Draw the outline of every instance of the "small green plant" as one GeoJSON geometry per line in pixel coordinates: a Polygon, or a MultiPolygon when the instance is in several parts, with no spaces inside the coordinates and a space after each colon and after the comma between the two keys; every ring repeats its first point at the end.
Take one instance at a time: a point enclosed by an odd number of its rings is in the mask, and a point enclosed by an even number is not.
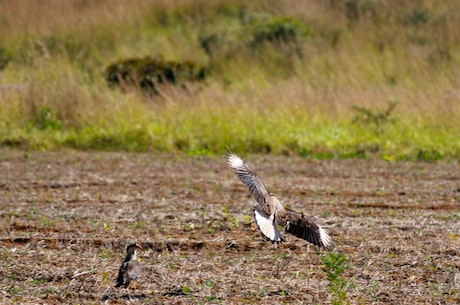
{"type": "Polygon", "coordinates": [[[244,215],[243,218],[244,222],[246,225],[250,225],[252,221],[251,217],[248,215],[244,215]]]}
{"type": "Polygon", "coordinates": [[[182,292],[185,294],[190,294],[192,291],[190,287],[185,285],[182,287],[182,292]]]}
{"type": "Polygon", "coordinates": [[[13,295],[18,295],[23,293],[24,289],[24,288],[19,287],[15,287],[13,288],[12,288],[8,291],[13,295]]]}
{"type": "Polygon", "coordinates": [[[40,220],[43,226],[52,227],[56,225],[55,221],[51,220],[53,219],[46,218],[42,217],[44,218],[40,218],[42,219],[40,220]]]}
{"type": "Polygon", "coordinates": [[[131,224],[130,225],[131,228],[136,229],[142,229],[144,226],[144,222],[140,221],[137,221],[131,224]]]}
{"type": "Polygon", "coordinates": [[[347,259],[342,253],[329,252],[327,255],[320,256],[323,264],[323,270],[326,274],[329,282],[328,289],[335,295],[336,299],[332,301],[333,305],[349,304],[349,302],[345,302],[347,294],[347,291],[354,288],[354,285],[345,279],[342,275],[346,269],[352,268],[347,259]]]}
{"type": "Polygon", "coordinates": [[[37,124],[40,129],[45,130],[59,130],[61,127],[61,123],[55,116],[50,107],[41,107],[40,112],[37,124]]]}
{"type": "Polygon", "coordinates": [[[41,278],[39,279],[35,279],[31,281],[30,282],[31,285],[38,285],[42,284],[46,282],[46,279],[41,278]]]}
{"type": "Polygon", "coordinates": [[[229,218],[229,212],[227,207],[224,203],[223,208],[223,209],[225,216],[225,218],[229,218]]]}
{"type": "Polygon", "coordinates": [[[238,223],[236,218],[231,216],[230,215],[230,214],[226,205],[224,205],[223,208],[224,214],[226,219],[231,221],[233,227],[236,228],[238,227],[238,223]]]}
{"type": "Polygon", "coordinates": [[[103,247],[103,252],[104,253],[100,254],[100,256],[102,259],[106,259],[110,257],[109,250],[110,249],[104,248],[103,247]]]}
{"type": "Polygon", "coordinates": [[[177,271],[178,267],[176,264],[172,263],[168,263],[168,266],[171,270],[176,271],[177,271]]]}
{"type": "Polygon", "coordinates": [[[388,124],[394,124],[397,120],[393,118],[390,118],[398,102],[392,101],[386,110],[378,112],[374,112],[364,107],[353,105],[352,109],[357,112],[357,114],[351,123],[355,124],[359,124],[367,126],[373,126],[373,131],[374,129],[375,134],[380,135],[382,134],[388,124]]]}
{"type": "Polygon", "coordinates": [[[209,288],[215,287],[214,286],[215,284],[210,280],[208,278],[204,283],[205,286],[209,288]]]}

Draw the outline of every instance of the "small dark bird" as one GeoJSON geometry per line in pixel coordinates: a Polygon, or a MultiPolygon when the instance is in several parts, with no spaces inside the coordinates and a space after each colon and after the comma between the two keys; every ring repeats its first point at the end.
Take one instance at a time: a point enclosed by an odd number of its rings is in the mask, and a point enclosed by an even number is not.
{"type": "Polygon", "coordinates": [[[276,225],[284,227],[286,232],[303,239],[318,246],[327,248],[331,246],[332,242],[330,237],[325,230],[311,219],[303,214],[286,208],[282,205],[276,196],[270,194],[263,182],[253,169],[252,169],[237,155],[233,153],[227,153],[227,160],[229,167],[233,169],[239,179],[248,187],[258,204],[253,210],[256,223],[260,231],[266,239],[271,241],[273,244],[283,242],[284,240],[276,225]]]}
{"type": "Polygon", "coordinates": [[[133,288],[136,288],[135,280],[138,279],[142,272],[142,266],[137,259],[137,250],[142,248],[139,244],[130,244],[127,248],[127,254],[119,270],[116,287],[122,286],[126,288],[129,287],[132,281],[133,288]]]}

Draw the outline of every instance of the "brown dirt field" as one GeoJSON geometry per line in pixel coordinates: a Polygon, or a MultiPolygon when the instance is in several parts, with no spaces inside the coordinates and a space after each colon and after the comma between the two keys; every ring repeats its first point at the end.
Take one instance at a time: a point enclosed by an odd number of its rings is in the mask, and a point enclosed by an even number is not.
{"type": "MultiPolygon", "coordinates": [[[[330,292],[320,256],[324,254],[300,239],[284,234],[287,242],[274,249],[254,229],[251,216],[254,201],[246,188],[226,165],[224,157],[190,157],[182,155],[162,155],[119,153],[90,153],[69,151],[46,153],[0,150],[0,304],[19,304],[139,304],[330,304],[336,297],[330,292]],[[126,244],[134,240],[142,244],[141,259],[144,269],[137,290],[113,288],[118,269],[124,257],[126,244]]],[[[460,165],[456,163],[393,163],[371,160],[313,161],[295,157],[249,155],[243,158],[254,167],[270,190],[285,203],[312,216],[329,231],[335,242],[333,251],[345,255],[352,265],[344,274],[344,279],[356,287],[347,291],[346,300],[352,304],[460,304],[460,165]]]]}

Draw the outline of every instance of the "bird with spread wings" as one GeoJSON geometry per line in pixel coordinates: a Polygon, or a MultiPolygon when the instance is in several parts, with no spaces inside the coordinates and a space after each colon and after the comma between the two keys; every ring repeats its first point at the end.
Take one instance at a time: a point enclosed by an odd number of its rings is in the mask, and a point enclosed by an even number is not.
{"type": "Polygon", "coordinates": [[[236,153],[227,153],[227,163],[241,181],[248,187],[258,204],[253,210],[256,223],[260,231],[266,239],[271,241],[273,244],[285,241],[278,229],[278,225],[284,227],[285,231],[297,237],[305,240],[320,247],[329,248],[332,244],[332,240],[325,230],[311,219],[302,213],[299,213],[284,207],[275,195],[271,195],[261,179],[252,168],[250,168],[236,153]]]}

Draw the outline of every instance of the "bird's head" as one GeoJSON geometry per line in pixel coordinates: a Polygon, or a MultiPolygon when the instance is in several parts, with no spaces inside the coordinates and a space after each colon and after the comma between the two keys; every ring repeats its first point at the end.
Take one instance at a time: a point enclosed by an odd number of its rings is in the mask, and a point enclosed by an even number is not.
{"type": "Polygon", "coordinates": [[[127,250],[127,256],[131,259],[137,259],[137,251],[138,249],[142,249],[141,245],[137,243],[133,243],[133,244],[128,245],[127,250]]]}

